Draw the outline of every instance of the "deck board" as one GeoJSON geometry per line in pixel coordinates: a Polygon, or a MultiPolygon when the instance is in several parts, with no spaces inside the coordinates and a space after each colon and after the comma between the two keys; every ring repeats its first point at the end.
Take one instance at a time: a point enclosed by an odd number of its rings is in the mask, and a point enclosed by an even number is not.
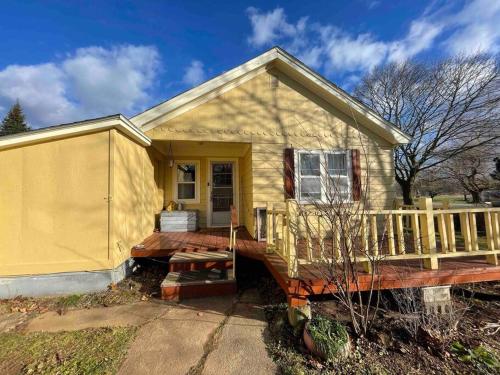
{"type": "MultiPolygon", "coordinates": [[[[439,260],[440,268],[436,270],[430,270],[423,268],[422,260],[392,261],[384,261],[380,267],[380,276],[377,276],[375,284],[380,289],[385,289],[442,285],[448,285],[486,281],[500,280],[500,266],[494,266],[487,263],[484,257],[466,257],[462,258],[446,258],[439,260]]],[[[289,298],[303,298],[310,295],[329,294],[335,289],[333,285],[328,285],[324,280],[325,273],[316,266],[312,265],[299,265],[299,272],[300,278],[294,279],[288,277],[286,262],[276,253],[266,254],[266,243],[254,240],[245,228],[239,228],[237,235],[237,239],[235,248],[238,255],[258,260],[263,263],[289,298]]],[[[169,232],[163,233],[155,232],[143,241],[144,249],[132,249],[131,253],[132,257],[167,257],[179,252],[204,251],[218,251],[227,250],[229,243],[229,228],[199,230],[195,232],[169,232]]],[[[360,290],[370,290],[371,275],[360,271],[358,286],[360,290]]]]}

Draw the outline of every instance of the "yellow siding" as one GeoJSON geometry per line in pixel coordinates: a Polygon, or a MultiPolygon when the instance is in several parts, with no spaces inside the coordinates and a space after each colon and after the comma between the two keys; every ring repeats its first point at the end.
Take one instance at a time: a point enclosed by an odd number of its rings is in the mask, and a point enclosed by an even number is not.
{"type": "Polygon", "coordinates": [[[243,188],[242,203],[243,223],[249,227],[253,224],[253,208],[264,206],[267,201],[280,202],[284,201],[283,174],[283,149],[289,147],[311,149],[360,149],[362,173],[366,176],[369,165],[369,203],[372,208],[390,207],[395,193],[392,145],[379,136],[358,125],[356,120],[335,108],[316,95],[282,73],[276,71],[263,73],[220,96],[167,121],[148,132],[148,136],[157,141],[181,140],[227,142],[246,142],[252,145],[250,154],[242,158],[241,172],[247,175],[251,169],[251,176],[244,180],[246,184],[251,183],[253,187],[251,193],[243,188]],[[279,81],[277,87],[271,84],[273,75],[277,76],[279,81]],[[251,199],[252,207],[248,206],[251,199]]]}
{"type": "Polygon", "coordinates": [[[151,148],[146,149],[116,130],[112,130],[113,148],[112,158],[114,167],[111,181],[112,201],[111,220],[112,224],[111,233],[111,245],[114,268],[130,257],[130,249],[152,233],[155,227],[155,220],[163,207],[164,163],[156,152],[151,148]]]}
{"type": "Polygon", "coordinates": [[[253,194],[253,184],[252,161],[252,152],[250,148],[245,155],[241,158],[240,169],[241,203],[240,210],[241,224],[247,228],[250,234],[254,235],[255,233],[253,194]]]}
{"type": "Polygon", "coordinates": [[[0,275],[42,274],[48,273],[108,269],[112,267],[108,255],[108,205],[106,199],[108,195],[108,178],[109,132],[103,132],[91,134],[0,151],[0,275]]]}

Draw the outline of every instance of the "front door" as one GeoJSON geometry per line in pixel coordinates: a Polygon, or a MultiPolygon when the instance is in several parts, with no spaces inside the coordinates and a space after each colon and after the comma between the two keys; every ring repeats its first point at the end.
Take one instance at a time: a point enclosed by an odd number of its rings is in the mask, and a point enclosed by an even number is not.
{"type": "Polygon", "coordinates": [[[210,166],[211,170],[211,192],[210,196],[211,216],[211,226],[229,226],[231,221],[231,214],[230,207],[233,203],[234,195],[234,162],[218,162],[212,161],[210,166]]]}

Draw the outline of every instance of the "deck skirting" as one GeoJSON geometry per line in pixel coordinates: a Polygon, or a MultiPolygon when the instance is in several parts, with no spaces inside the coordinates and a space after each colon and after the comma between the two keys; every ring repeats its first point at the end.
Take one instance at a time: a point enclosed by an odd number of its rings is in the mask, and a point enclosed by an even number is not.
{"type": "Polygon", "coordinates": [[[119,266],[113,269],[93,271],[87,271],[69,272],[35,275],[9,276],[0,277],[0,299],[11,298],[18,296],[33,297],[74,294],[96,292],[106,290],[111,283],[116,283],[122,280],[131,274],[135,263],[133,259],[129,258],[119,266]]]}

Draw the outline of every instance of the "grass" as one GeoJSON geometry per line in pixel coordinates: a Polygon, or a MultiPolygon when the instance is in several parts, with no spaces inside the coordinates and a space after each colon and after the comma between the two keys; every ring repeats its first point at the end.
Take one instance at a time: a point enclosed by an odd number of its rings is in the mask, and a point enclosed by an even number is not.
{"type": "Polygon", "coordinates": [[[17,374],[112,374],[116,372],[127,351],[128,346],[136,332],[136,327],[123,327],[121,328],[108,328],[90,329],[70,332],[50,333],[33,333],[29,334],[13,333],[0,333],[0,373],[6,375],[17,374]]]}

